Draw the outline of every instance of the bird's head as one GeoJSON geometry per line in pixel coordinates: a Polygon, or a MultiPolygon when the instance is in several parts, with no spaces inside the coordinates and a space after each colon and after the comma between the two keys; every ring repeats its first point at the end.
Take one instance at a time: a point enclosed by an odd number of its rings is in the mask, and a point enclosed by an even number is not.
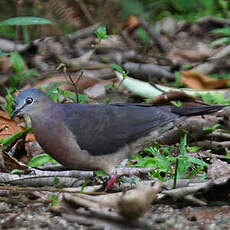
{"type": "Polygon", "coordinates": [[[29,116],[35,113],[41,109],[46,105],[49,105],[49,102],[53,102],[47,95],[40,90],[36,89],[29,89],[22,91],[18,96],[16,100],[16,107],[11,116],[11,119],[18,115],[25,114],[29,115],[29,116]]]}

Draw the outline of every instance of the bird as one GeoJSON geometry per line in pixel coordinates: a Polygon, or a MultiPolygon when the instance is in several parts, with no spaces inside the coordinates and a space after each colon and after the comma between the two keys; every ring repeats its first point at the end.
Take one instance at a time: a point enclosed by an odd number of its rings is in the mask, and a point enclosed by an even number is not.
{"type": "Polygon", "coordinates": [[[188,116],[208,114],[215,112],[223,108],[223,105],[217,105],[190,107],[162,106],[155,106],[147,104],[128,103],[112,104],[82,104],[68,103],[60,104],[55,102],[47,95],[42,91],[38,89],[26,89],[19,94],[16,100],[16,107],[11,116],[12,120],[15,116],[29,114],[36,139],[45,152],[52,156],[57,161],[69,169],[88,170],[102,170],[111,176],[111,184],[117,179],[115,168],[119,165],[121,161],[128,158],[142,149],[147,144],[152,142],[154,138],[169,127],[173,127],[175,123],[188,116]]]}

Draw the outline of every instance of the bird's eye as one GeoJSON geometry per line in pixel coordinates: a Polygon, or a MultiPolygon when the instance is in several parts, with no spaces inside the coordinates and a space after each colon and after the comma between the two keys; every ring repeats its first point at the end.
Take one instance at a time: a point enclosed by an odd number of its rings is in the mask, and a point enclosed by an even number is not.
{"type": "Polygon", "coordinates": [[[31,104],[33,101],[33,99],[29,97],[27,98],[26,99],[26,104],[31,104]]]}

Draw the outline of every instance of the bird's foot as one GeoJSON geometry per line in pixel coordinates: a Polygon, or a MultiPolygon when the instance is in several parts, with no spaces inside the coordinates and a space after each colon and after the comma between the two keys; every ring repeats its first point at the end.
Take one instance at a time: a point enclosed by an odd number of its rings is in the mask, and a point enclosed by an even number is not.
{"type": "Polygon", "coordinates": [[[108,181],[106,186],[105,191],[108,191],[113,185],[117,180],[118,176],[119,175],[116,174],[112,175],[108,181]]]}

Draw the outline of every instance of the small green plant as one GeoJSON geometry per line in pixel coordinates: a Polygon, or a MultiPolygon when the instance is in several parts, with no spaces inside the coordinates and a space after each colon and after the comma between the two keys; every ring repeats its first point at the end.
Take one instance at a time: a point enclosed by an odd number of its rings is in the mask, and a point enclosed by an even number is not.
{"type": "Polygon", "coordinates": [[[57,206],[58,204],[58,197],[56,195],[52,194],[51,193],[50,198],[52,201],[52,206],[57,206]]]}
{"type": "Polygon", "coordinates": [[[100,41],[109,37],[108,33],[107,35],[107,30],[105,26],[100,26],[99,28],[94,31],[94,32],[99,40],[100,41]]]}
{"type": "Polygon", "coordinates": [[[208,166],[208,164],[202,160],[199,159],[191,156],[187,155],[187,148],[188,150],[187,141],[187,135],[186,133],[182,139],[181,137],[180,146],[180,155],[177,157],[178,161],[178,165],[177,170],[175,173],[179,179],[185,176],[186,174],[186,178],[189,179],[193,177],[195,175],[199,173],[200,174],[205,174],[204,177],[206,174],[204,168],[208,166]]]}
{"type": "Polygon", "coordinates": [[[7,111],[9,115],[10,117],[14,109],[15,105],[16,99],[13,95],[13,94],[15,91],[16,90],[12,88],[8,88],[6,89],[7,93],[5,97],[6,102],[5,103],[1,105],[2,109],[7,111]]]}
{"type": "Polygon", "coordinates": [[[198,92],[197,96],[201,97],[204,102],[208,104],[212,103],[219,104],[230,105],[230,100],[225,98],[223,93],[219,93],[211,94],[212,93],[200,94],[198,92]]]}
{"type": "Polygon", "coordinates": [[[111,67],[115,70],[122,74],[122,79],[123,77],[122,81],[120,81],[119,85],[112,84],[112,86],[117,92],[120,87],[122,83],[128,75],[128,72],[124,70],[121,66],[114,63],[111,63],[110,66],[111,67]]]}
{"type": "Polygon", "coordinates": [[[140,40],[143,44],[144,45],[146,45],[152,41],[152,40],[148,33],[142,28],[138,28],[136,33],[140,40]]]}
{"type": "Polygon", "coordinates": [[[76,97],[76,94],[72,92],[67,90],[63,90],[58,87],[63,83],[59,83],[55,82],[57,83],[52,83],[45,87],[40,87],[41,91],[42,90],[50,97],[56,102],[59,102],[60,95],[64,97],[64,99],[68,99],[72,101],[73,102],[78,103],[78,100],[81,103],[86,103],[88,98],[87,95],[82,94],[78,94],[78,97],[76,97]]]}
{"type": "Polygon", "coordinates": [[[181,81],[181,76],[180,72],[176,71],[178,72],[175,72],[175,81],[173,82],[172,83],[173,86],[177,88],[183,87],[184,86],[181,81]]]}
{"type": "MultiPolygon", "coordinates": [[[[190,178],[198,174],[206,176],[205,169],[208,165],[206,162],[197,158],[188,155],[187,152],[190,148],[187,144],[187,134],[181,139],[179,147],[180,153],[177,157],[172,155],[173,150],[172,147],[162,147],[156,144],[150,147],[144,148],[144,153],[148,153],[151,155],[144,156],[141,154],[137,154],[130,159],[138,159],[138,163],[133,166],[155,168],[149,177],[156,177],[163,181],[174,178],[176,187],[176,180],[184,177],[186,178],[190,178]]],[[[192,150],[199,150],[199,147],[195,146],[192,150]]]]}
{"type": "Polygon", "coordinates": [[[26,70],[26,65],[23,59],[20,54],[16,52],[12,52],[10,55],[10,58],[12,66],[15,72],[11,77],[10,79],[10,83],[12,88],[17,88],[21,86],[27,78],[31,77],[32,76],[38,76],[37,70],[33,69],[26,70]]]}
{"type": "Polygon", "coordinates": [[[13,170],[9,173],[12,174],[16,174],[20,175],[21,174],[25,174],[26,170],[16,169],[13,170]]]}
{"type": "Polygon", "coordinates": [[[229,27],[214,29],[216,30],[211,31],[211,33],[225,36],[223,37],[218,39],[210,43],[210,44],[212,47],[219,46],[224,44],[228,44],[226,45],[230,44],[230,27],[228,26],[229,27]]]}

